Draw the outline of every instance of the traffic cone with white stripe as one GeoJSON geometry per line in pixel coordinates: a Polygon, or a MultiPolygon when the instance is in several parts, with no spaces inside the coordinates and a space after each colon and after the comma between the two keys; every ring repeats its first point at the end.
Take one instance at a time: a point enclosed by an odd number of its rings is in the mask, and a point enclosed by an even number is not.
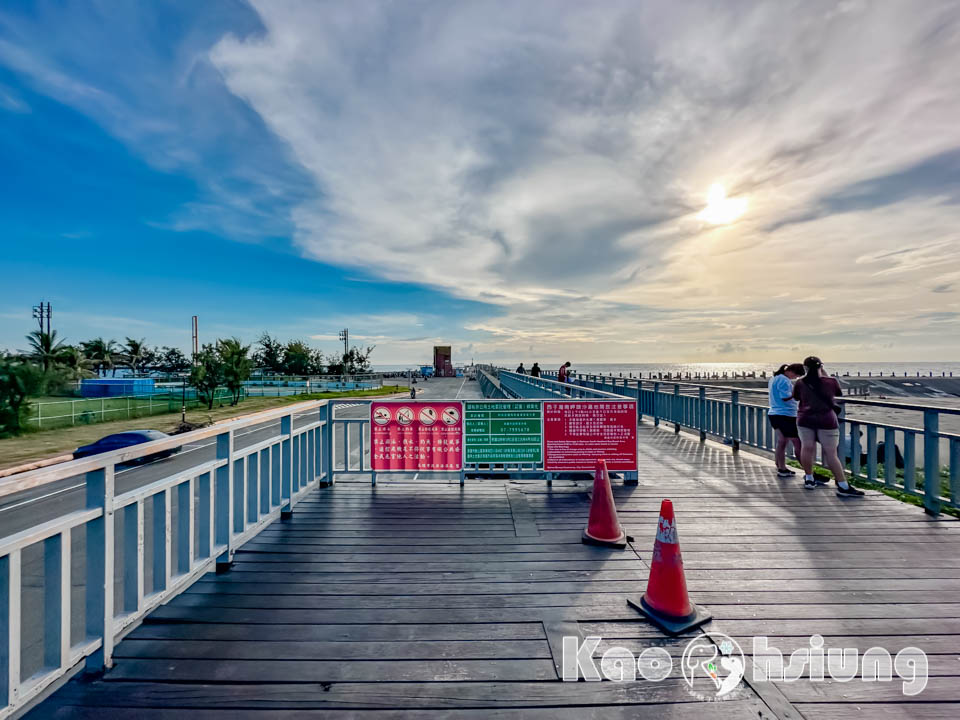
{"type": "Polygon", "coordinates": [[[587,525],[582,534],[582,543],[607,547],[626,548],[627,537],[623,528],[619,522],[605,460],[601,459],[597,461],[590,511],[587,525]]]}
{"type": "Polygon", "coordinates": [[[691,603],[687,589],[672,503],[669,499],[663,499],[661,506],[658,529],[653,551],[650,573],[646,591],[642,597],[627,598],[628,604],[637,610],[670,635],[676,635],[709,621],[712,617],[708,611],[691,603]]]}

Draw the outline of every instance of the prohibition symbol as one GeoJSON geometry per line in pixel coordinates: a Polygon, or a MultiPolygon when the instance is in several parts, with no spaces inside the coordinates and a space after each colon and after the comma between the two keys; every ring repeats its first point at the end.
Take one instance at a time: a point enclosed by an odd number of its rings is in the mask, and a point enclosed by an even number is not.
{"type": "Polygon", "coordinates": [[[443,422],[448,425],[456,425],[459,421],[460,417],[460,413],[458,409],[452,406],[444,408],[442,415],[443,422]]]}
{"type": "Polygon", "coordinates": [[[388,408],[382,407],[375,408],[373,419],[376,424],[381,425],[385,425],[391,421],[391,414],[388,408]]]}
{"type": "Polygon", "coordinates": [[[436,409],[428,406],[421,409],[419,415],[420,422],[424,425],[429,426],[437,422],[438,416],[436,409]]]}
{"type": "Polygon", "coordinates": [[[397,410],[396,415],[397,422],[402,425],[408,425],[414,420],[414,413],[412,409],[408,407],[402,407],[397,410]]]}

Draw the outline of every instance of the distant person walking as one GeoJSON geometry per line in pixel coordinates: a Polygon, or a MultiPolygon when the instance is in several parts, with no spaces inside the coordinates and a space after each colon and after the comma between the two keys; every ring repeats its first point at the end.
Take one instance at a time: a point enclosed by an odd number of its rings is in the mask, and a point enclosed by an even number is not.
{"type": "Polygon", "coordinates": [[[862,497],[864,493],[848,484],[843,465],[838,456],[839,433],[837,413],[841,410],[835,399],[843,395],[838,382],[827,374],[819,358],[811,356],[804,360],[805,375],[795,383],[793,397],[799,401],[797,424],[802,446],[801,451],[801,463],[805,472],[804,487],[810,490],[818,485],[813,475],[813,466],[816,454],[816,444],[820,443],[823,461],[831,471],[837,484],[836,492],[839,497],[862,497]]]}
{"type": "Polygon", "coordinates": [[[769,420],[776,433],[775,459],[778,477],[785,478],[794,476],[795,472],[786,467],[786,454],[787,446],[793,443],[795,455],[799,460],[801,453],[801,443],[799,437],[797,423],[798,402],[793,398],[794,389],[793,382],[804,373],[804,366],[799,363],[781,365],[774,373],[768,383],[769,397],[769,420]]]}
{"type": "Polygon", "coordinates": [[[571,362],[567,361],[559,368],[557,376],[557,381],[563,383],[567,382],[568,373],[567,369],[571,366],[571,362]]]}
{"type": "Polygon", "coordinates": [[[526,374],[526,371],[522,362],[521,362],[519,366],[517,368],[515,372],[519,374],[526,374]]]}
{"type": "Polygon", "coordinates": [[[538,363],[536,361],[532,366],[530,370],[530,377],[541,377],[541,369],[538,363]]]}

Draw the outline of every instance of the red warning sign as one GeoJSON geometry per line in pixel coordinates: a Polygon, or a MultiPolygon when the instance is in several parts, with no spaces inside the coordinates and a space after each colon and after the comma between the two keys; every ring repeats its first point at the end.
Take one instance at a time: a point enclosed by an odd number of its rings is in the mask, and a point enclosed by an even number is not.
{"type": "Polygon", "coordinates": [[[371,468],[377,472],[457,471],[462,468],[463,409],[460,402],[377,401],[371,403],[371,468]]]}
{"type": "Polygon", "coordinates": [[[585,400],[581,401],[544,401],[544,466],[546,471],[593,471],[599,458],[605,460],[609,470],[637,470],[637,406],[635,401],[601,401],[585,400]]]}

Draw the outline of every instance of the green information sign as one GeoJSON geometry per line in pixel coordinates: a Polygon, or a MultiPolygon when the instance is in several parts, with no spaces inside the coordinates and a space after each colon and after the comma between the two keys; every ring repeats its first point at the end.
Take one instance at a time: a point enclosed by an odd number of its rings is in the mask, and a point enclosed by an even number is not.
{"type": "Polygon", "coordinates": [[[538,402],[514,401],[464,401],[464,463],[499,464],[535,463],[541,462],[542,444],[542,404],[538,402]]]}

